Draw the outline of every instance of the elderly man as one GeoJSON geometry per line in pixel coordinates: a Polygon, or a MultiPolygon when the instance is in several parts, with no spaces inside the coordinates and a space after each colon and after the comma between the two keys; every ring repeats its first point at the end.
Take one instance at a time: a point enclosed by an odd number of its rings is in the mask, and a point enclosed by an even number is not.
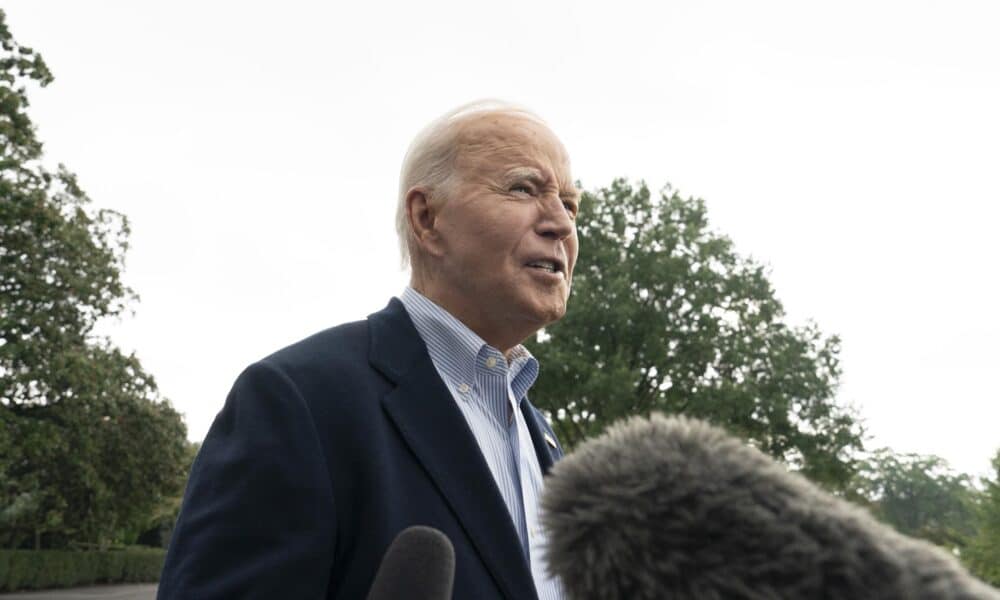
{"type": "Polygon", "coordinates": [[[563,145],[537,116],[516,107],[490,102],[464,106],[431,123],[412,143],[402,168],[397,224],[404,256],[412,265],[412,281],[400,297],[362,322],[345,324],[316,334],[253,364],[238,378],[195,461],[160,583],[159,598],[365,598],[387,546],[402,529],[423,524],[443,531],[455,546],[455,599],[560,599],[560,585],[546,575],[537,504],[545,471],[563,454],[549,425],[526,398],[540,367],[520,342],[565,313],[577,251],[575,220],[579,200],[563,145]]]}

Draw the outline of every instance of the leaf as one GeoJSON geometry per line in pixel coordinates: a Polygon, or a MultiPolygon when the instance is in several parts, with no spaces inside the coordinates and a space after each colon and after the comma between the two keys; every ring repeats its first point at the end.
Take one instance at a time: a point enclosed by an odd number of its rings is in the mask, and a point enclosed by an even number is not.
{"type": "Polygon", "coordinates": [[[577,222],[581,247],[567,316],[527,345],[540,361],[542,371],[531,398],[550,416],[561,439],[570,448],[623,417],[657,411],[702,417],[725,427],[834,490],[846,485],[854,471],[853,453],[862,447],[860,423],[834,397],[839,376],[839,339],[823,335],[815,325],[797,328],[785,324],[783,311],[763,267],[736,253],[729,239],[710,230],[705,202],[683,198],[668,185],[655,197],[643,182],[634,186],[620,178],[609,187],[584,194],[577,222]]]}

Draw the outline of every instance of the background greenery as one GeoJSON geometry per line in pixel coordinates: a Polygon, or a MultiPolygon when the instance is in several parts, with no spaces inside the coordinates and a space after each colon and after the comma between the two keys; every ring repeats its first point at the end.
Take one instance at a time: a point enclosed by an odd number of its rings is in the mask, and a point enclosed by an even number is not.
{"type": "Polygon", "coordinates": [[[41,589],[103,583],[132,583],[157,581],[165,556],[165,550],[152,548],[129,548],[112,551],[98,552],[78,552],[62,550],[0,550],[0,592],[27,589],[41,589]]]}
{"type": "Polygon", "coordinates": [[[855,410],[837,401],[839,340],[812,323],[799,327],[788,324],[763,266],[738,254],[728,238],[710,229],[704,201],[684,197],[668,186],[654,195],[645,184],[616,180],[608,187],[584,194],[578,225],[582,251],[574,275],[572,308],[564,319],[547,328],[527,344],[544,367],[532,394],[533,402],[549,415],[561,440],[569,449],[623,417],[655,411],[695,416],[725,427],[837,495],[866,506],[876,516],[907,535],[924,538],[959,555],[972,572],[996,586],[1000,583],[1000,450],[993,462],[995,472],[981,481],[953,471],[938,457],[896,453],[889,448],[866,449],[863,421],[855,410]]]}
{"type": "Polygon", "coordinates": [[[62,165],[51,171],[42,164],[42,147],[28,114],[28,85],[46,86],[53,77],[39,54],[15,42],[0,11],[0,245],[0,548],[67,548],[83,542],[104,549],[112,544],[130,542],[176,505],[191,456],[184,423],[168,403],[157,395],[155,382],[135,356],[124,354],[107,339],[93,334],[96,322],[120,315],[136,297],[120,280],[130,233],[125,215],[93,207],[71,172],[62,165]]]}
{"type": "MultiPolygon", "coordinates": [[[[868,507],[878,517],[908,535],[925,538],[958,554],[977,576],[1000,586],[1000,451],[993,461],[995,472],[981,482],[951,470],[940,458],[865,448],[864,422],[856,410],[837,401],[840,341],[813,323],[800,326],[788,323],[763,266],[738,254],[729,239],[710,228],[705,202],[682,196],[668,186],[653,194],[645,184],[616,179],[609,187],[585,193],[578,224],[583,251],[575,275],[571,312],[528,344],[545,367],[532,398],[547,413],[568,449],[623,417],[655,411],[700,417],[722,425],[831,491],[868,507]]],[[[121,280],[130,234],[126,215],[94,207],[68,168],[45,168],[41,145],[28,114],[28,86],[45,87],[53,77],[39,54],[14,41],[0,10],[0,540],[0,590],[90,582],[156,579],[163,550],[111,550],[136,543],[165,547],[178,510],[184,479],[198,447],[187,442],[184,424],[135,355],[127,355],[93,331],[99,320],[122,315],[138,298],[121,280]]]]}

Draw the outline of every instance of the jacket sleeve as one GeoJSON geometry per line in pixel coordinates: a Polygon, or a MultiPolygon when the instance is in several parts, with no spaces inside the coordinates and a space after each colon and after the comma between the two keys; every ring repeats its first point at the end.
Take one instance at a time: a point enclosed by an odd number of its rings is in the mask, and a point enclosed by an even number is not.
{"type": "Polygon", "coordinates": [[[194,463],[162,573],[157,598],[161,600],[188,599],[211,600],[225,598],[324,598],[330,578],[336,536],[335,517],[330,477],[309,408],[291,380],[275,366],[262,361],[249,367],[236,381],[222,411],[217,415],[194,463]]]}

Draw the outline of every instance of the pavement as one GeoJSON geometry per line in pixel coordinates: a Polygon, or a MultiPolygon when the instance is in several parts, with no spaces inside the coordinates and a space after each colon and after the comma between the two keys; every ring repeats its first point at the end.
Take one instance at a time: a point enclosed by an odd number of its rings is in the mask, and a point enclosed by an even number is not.
{"type": "Polygon", "coordinates": [[[157,584],[129,584],[127,585],[105,585],[26,592],[0,593],[0,600],[96,600],[100,599],[123,600],[155,600],[157,584]]]}

